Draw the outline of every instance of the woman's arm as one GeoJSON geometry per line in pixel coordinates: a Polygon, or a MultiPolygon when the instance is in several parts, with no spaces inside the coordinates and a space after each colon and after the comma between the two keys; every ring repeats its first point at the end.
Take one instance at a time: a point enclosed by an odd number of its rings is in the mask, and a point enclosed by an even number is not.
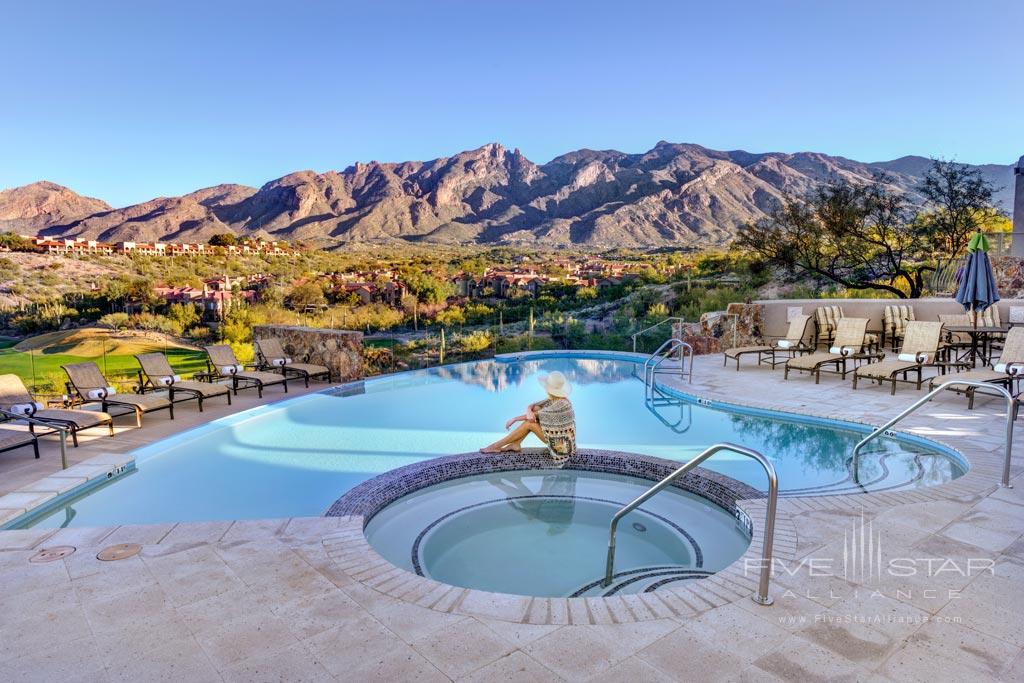
{"type": "Polygon", "coordinates": [[[507,421],[505,425],[506,430],[510,429],[512,425],[513,425],[517,422],[522,421],[529,421],[528,415],[521,415],[512,418],[507,421]]]}

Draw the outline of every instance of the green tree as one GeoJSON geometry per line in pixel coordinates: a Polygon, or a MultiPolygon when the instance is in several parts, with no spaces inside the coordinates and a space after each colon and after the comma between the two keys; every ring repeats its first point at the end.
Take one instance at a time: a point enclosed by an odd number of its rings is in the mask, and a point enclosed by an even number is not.
{"type": "Polygon", "coordinates": [[[789,197],[766,218],[742,227],[736,241],[737,247],[745,249],[771,263],[794,272],[825,278],[850,289],[867,289],[883,291],[901,298],[921,296],[924,288],[924,273],[934,269],[923,260],[923,244],[918,232],[908,218],[907,200],[903,194],[894,192],[884,176],[866,184],[854,184],[842,178],[836,178],[816,188],[803,198],[789,197]]]}
{"type": "Polygon", "coordinates": [[[0,248],[6,248],[12,251],[27,252],[35,252],[40,250],[32,240],[23,237],[13,232],[4,232],[0,234],[0,248]]]}
{"type": "Polygon", "coordinates": [[[972,233],[985,227],[999,214],[993,209],[992,199],[995,188],[985,180],[977,169],[953,162],[933,158],[931,168],[927,171],[918,190],[927,200],[926,210],[918,217],[917,226],[920,234],[945,257],[955,258],[963,252],[972,233]]]}
{"type": "Polygon", "coordinates": [[[221,247],[234,246],[238,245],[238,238],[232,233],[219,233],[210,237],[208,244],[212,246],[217,246],[221,247]]]}
{"type": "Polygon", "coordinates": [[[193,327],[199,324],[201,318],[198,309],[194,304],[188,303],[174,303],[169,306],[167,312],[167,317],[180,325],[181,329],[185,330],[193,327]]]}
{"type": "Polygon", "coordinates": [[[326,298],[321,284],[311,281],[294,286],[285,297],[285,304],[289,307],[296,310],[302,310],[311,307],[317,307],[326,305],[326,298]]]}

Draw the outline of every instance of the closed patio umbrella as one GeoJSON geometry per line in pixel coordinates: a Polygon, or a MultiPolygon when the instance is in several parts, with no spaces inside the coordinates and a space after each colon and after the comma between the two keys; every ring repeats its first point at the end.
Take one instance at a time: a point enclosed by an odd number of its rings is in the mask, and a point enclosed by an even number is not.
{"type": "Polygon", "coordinates": [[[968,245],[968,257],[956,296],[957,302],[964,306],[965,311],[970,310],[973,314],[973,324],[977,327],[977,314],[984,311],[999,300],[996,284],[987,252],[988,241],[982,233],[978,232],[973,235],[968,245]]]}

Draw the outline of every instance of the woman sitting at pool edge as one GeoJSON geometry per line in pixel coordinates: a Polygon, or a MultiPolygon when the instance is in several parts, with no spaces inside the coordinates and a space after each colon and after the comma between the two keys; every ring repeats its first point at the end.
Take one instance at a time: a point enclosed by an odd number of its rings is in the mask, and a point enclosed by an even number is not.
{"type": "Polygon", "coordinates": [[[536,435],[548,448],[556,462],[562,462],[575,453],[575,418],[572,405],[568,398],[571,391],[571,386],[563,373],[556,371],[538,379],[548,395],[547,399],[528,405],[525,414],[509,419],[504,428],[509,429],[518,422],[522,423],[503,438],[480,450],[484,453],[519,452],[524,439],[531,434],[536,435]]]}

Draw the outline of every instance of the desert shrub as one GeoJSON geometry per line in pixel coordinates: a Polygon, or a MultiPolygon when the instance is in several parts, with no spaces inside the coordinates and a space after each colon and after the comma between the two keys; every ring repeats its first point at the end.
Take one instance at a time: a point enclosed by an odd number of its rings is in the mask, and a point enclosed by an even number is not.
{"type": "Polygon", "coordinates": [[[79,317],[78,311],[58,301],[51,301],[46,303],[34,305],[30,308],[16,314],[12,322],[16,328],[25,333],[40,332],[59,329],[64,324],[79,317]]]}
{"type": "Polygon", "coordinates": [[[527,334],[520,334],[520,335],[505,337],[499,337],[496,344],[496,353],[512,353],[531,350],[550,350],[557,349],[558,345],[551,339],[545,336],[531,336],[527,334]]]}
{"type": "Polygon", "coordinates": [[[493,343],[493,337],[488,331],[476,331],[471,333],[460,336],[457,341],[457,345],[460,350],[467,353],[479,353],[491,347],[493,343]]]}
{"type": "Polygon", "coordinates": [[[389,372],[393,366],[394,357],[390,349],[379,347],[364,347],[362,353],[365,369],[367,375],[379,374],[389,372]]]}
{"type": "Polygon", "coordinates": [[[186,335],[190,338],[198,342],[204,342],[210,339],[211,335],[210,329],[204,326],[196,326],[187,330],[186,335]]]}
{"type": "Polygon", "coordinates": [[[244,364],[252,362],[254,357],[254,350],[251,343],[229,342],[231,348],[239,362],[244,364]]]}
{"type": "Polygon", "coordinates": [[[108,328],[118,330],[124,330],[129,329],[130,323],[130,316],[126,313],[118,312],[104,315],[97,321],[99,325],[108,328]]]}

